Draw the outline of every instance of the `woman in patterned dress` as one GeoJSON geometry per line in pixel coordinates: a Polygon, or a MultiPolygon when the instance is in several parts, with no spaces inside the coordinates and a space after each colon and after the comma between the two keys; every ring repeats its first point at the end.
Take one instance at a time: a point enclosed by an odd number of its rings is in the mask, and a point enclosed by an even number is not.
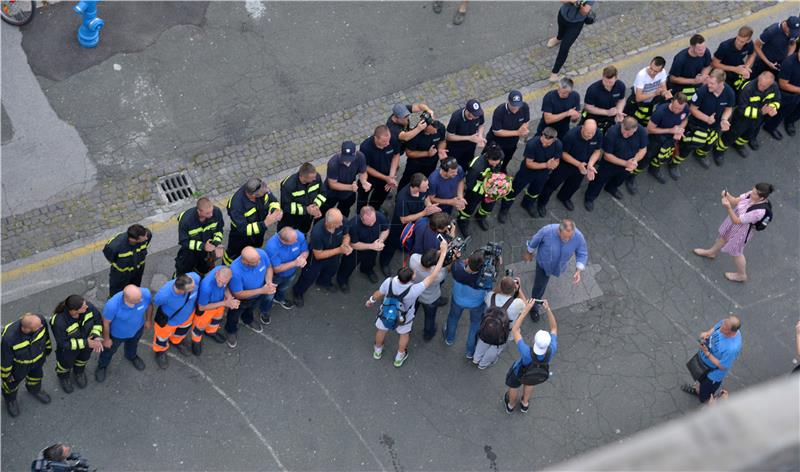
{"type": "Polygon", "coordinates": [[[696,255],[713,259],[720,250],[731,255],[737,268],[737,272],[725,272],[725,276],[728,280],[736,282],[743,282],[747,280],[745,256],[743,254],[744,249],[752,234],[750,226],[758,222],[764,217],[766,210],[759,208],[752,211],[747,210],[752,206],[767,201],[768,196],[774,191],[773,185],[766,183],[759,183],[751,191],[735,197],[723,190],[721,202],[727,211],[728,216],[719,228],[719,235],[712,247],[708,249],[697,248],[693,250],[696,255]]]}

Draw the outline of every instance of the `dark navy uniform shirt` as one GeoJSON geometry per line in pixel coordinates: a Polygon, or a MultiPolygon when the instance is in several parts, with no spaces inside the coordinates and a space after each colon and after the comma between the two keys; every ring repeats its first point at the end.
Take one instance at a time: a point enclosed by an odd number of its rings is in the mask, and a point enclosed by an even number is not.
{"type": "Polygon", "coordinates": [[[389,229],[389,223],[387,218],[381,211],[375,211],[376,221],[372,226],[365,226],[358,215],[357,215],[348,220],[345,224],[345,230],[350,236],[350,242],[355,243],[359,242],[364,243],[372,243],[377,240],[381,232],[389,229]]]}
{"type": "Polygon", "coordinates": [[[657,128],[667,129],[678,125],[682,123],[689,113],[689,107],[687,103],[680,112],[681,113],[676,114],[669,110],[669,103],[664,103],[657,106],[651,118],[651,120],[657,128]]]}
{"type": "Polygon", "coordinates": [[[519,172],[549,172],[549,169],[541,169],[537,170],[529,169],[526,165],[527,159],[537,163],[545,163],[553,158],[560,159],[563,148],[561,141],[557,139],[548,147],[544,147],[541,141],[540,136],[536,136],[527,143],[523,153],[524,160],[521,163],[519,172]]]}
{"type": "Polygon", "coordinates": [[[571,129],[567,132],[562,141],[563,147],[563,152],[565,152],[580,162],[588,163],[591,156],[597,150],[602,148],[603,142],[603,137],[599,127],[594,134],[588,141],[583,139],[581,135],[582,125],[571,129]]]}
{"type": "Polygon", "coordinates": [[[378,148],[375,143],[374,136],[370,136],[363,141],[359,147],[359,151],[364,154],[366,161],[366,165],[385,175],[389,175],[391,167],[391,163],[394,155],[400,153],[400,147],[398,142],[393,137],[385,148],[378,148]]]}
{"type": "Polygon", "coordinates": [[[491,128],[487,134],[487,142],[495,142],[502,147],[515,146],[519,139],[518,136],[505,137],[495,136],[493,131],[505,130],[512,131],[519,130],[522,125],[530,121],[530,113],[528,104],[523,102],[519,110],[515,113],[511,113],[508,107],[508,103],[505,103],[495,108],[492,119],[492,124],[491,128]]]}
{"type": "Polygon", "coordinates": [[[690,100],[691,104],[697,106],[700,111],[707,115],[711,115],[712,113],[716,113],[716,121],[715,126],[719,126],[725,108],[735,106],[736,96],[732,88],[725,82],[723,92],[718,97],[709,91],[706,85],[700,87],[690,100]]]}
{"type": "Polygon", "coordinates": [[[632,159],[640,149],[648,147],[648,138],[646,130],[642,125],[637,124],[637,129],[634,134],[625,139],[622,134],[622,124],[618,123],[609,128],[604,137],[603,144],[603,150],[607,153],[612,154],[619,159],[628,160],[632,159]]]}
{"type": "Polygon", "coordinates": [[[772,62],[780,63],[786,58],[791,41],[789,37],[784,33],[779,23],[775,23],[764,30],[759,37],[763,44],[762,51],[767,58],[772,62]]]}
{"type": "MultiPolygon", "coordinates": [[[[779,79],[787,80],[791,85],[800,86],[800,60],[798,60],[798,54],[794,54],[785,59],[781,64],[781,69],[779,75],[779,79]]],[[[792,95],[788,92],[781,90],[781,94],[792,95]]]]}
{"type": "Polygon", "coordinates": [[[626,89],[625,83],[618,79],[610,92],[603,85],[602,80],[598,80],[588,87],[584,100],[584,104],[591,105],[607,110],[616,107],[618,101],[624,98],[626,89]]]}
{"type": "Polygon", "coordinates": [[[333,249],[341,246],[345,233],[344,225],[338,228],[332,233],[327,230],[323,220],[313,227],[310,238],[310,248],[316,250],[324,250],[333,249]]]}
{"type": "MultiPolygon", "coordinates": [[[[438,148],[439,143],[445,140],[446,134],[445,126],[440,121],[434,121],[434,127],[436,128],[436,132],[432,134],[427,134],[424,130],[407,143],[406,148],[413,151],[428,151],[432,146],[438,148]]],[[[431,166],[435,166],[439,160],[438,155],[428,157],[416,158],[413,159],[418,163],[431,166]]]]}
{"type": "MultiPolygon", "coordinates": [[[[483,115],[475,119],[469,120],[465,118],[465,108],[461,108],[452,114],[447,126],[446,131],[452,134],[464,136],[473,135],[477,133],[479,127],[486,122],[483,115]]],[[[468,141],[448,141],[448,149],[454,152],[463,151],[467,149],[471,149],[475,147],[475,143],[468,141]]]]}
{"type": "Polygon", "coordinates": [[[393,216],[391,222],[392,226],[401,225],[400,218],[413,214],[421,212],[425,207],[425,199],[428,195],[427,192],[420,192],[419,196],[415,197],[410,194],[410,184],[399,190],[397,194],[393,216]]]}
{"type": "MultiPolygon", "coordinates": [[[[559,114],[571,109],[580,110],[580,94],[572,90],[566,99],[561,99],[556,89],[545,94],[542,101],[541,111],[544,113],[559,114]]],[[[536,134],[540,134],[547,125],[557,130],[557,135],[560,139],[565,135],[569,129],[570,123],[570,118],[568,117],[549,125],[545,123],[543,116],[538,125],[536,134]]],[[[619,100],[619,97],[614,103],[619,100]]]]}
{"type": "Polygon", "coordinates": [[[356,181],[357,175],[366,172],[366,159],[363,153],[356,151],[356,158],[350,162],[349,166],[343,163],[344,160],[339,152],[329,159],[327,166],[326,184],[328,188],[329,195],[333,195],[342,198],[347,198],[353,191],[345,191],[333,190],[330,186],[328,179],[333,179],[342,184],[351,184],[356,181]]]}
{"type": "MultiPolygon", "coordinates": [[[[703,56],[699,57],[689,56],[688,47],[679,52],[674,58],[668,75],[685,78],[695,78],[703,69],[711,64],[712,57],[711,53],[707,48],[703,56]]],[[[679,84],[670,82],[668,86],[673,93],[680,91],[687,87],[695,87],[697,86],[679,84]]]]}
{"type": "Polygon", "coordinates": [[[745,44],[741,50],[736,49],[735,42],[736,38],[732,38],[721,42],[714,54],[715,59],[716,58],[724,65],[735,67],[740,66],[744,64],[748,56],[754,52],[754,46],[752,40],[745,44]]]}

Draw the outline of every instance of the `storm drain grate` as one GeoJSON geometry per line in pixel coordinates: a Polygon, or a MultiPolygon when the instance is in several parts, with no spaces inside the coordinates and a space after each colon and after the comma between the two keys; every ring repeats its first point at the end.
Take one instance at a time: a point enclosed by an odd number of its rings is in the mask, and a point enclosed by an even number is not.
{"type": "Polygon", "coordinates": [[[192,197],[194,190],[193,184],[189,176],[184,171],[159,178],[158,183],[159,192],[166,203],[174,203],[183,201],[192,197]]]}

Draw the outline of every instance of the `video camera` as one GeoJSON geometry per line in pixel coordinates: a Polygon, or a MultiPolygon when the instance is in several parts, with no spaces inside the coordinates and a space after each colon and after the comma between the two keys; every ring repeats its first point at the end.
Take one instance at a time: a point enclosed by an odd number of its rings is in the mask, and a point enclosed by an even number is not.
{"type": "Polygon", "coordinates": [[[425,122],[428,126],[434,123],[434,119],[430,113],[426,111],[422,111],[420,114],[420,120],[425,122]]]}
{"type": "Polygon", "coordinates": [[[31,467],[32,471],[41,472],[84,472],[97,471],[91,468],[87,460],[76,453],[73,453],[63,461],[54,461],[45,459],[41,457],[34,462],[31,467]]]}
{"type": "Polygon", "coordinates": [[[487,290],[492,289],[494,281],[498,274],[500,266],[502,253],[502,242],[489,242],[483,247],[477,250],[483,252],[484,262],[479,271],[479,276],[477,286],[482,289],[487,290]]]}
{"type": "Polygon", "coordinates": [[[443,264],[446,266],[452,263],[456,259],[458,258],[457,254],[461,254],[469,243],[470,237],[464,239],[460,237],[450,238],[445,234],[440,234],[436,237],[440,240],[444,240],[447,242],[448,246],[444,262],[443,264]]]}

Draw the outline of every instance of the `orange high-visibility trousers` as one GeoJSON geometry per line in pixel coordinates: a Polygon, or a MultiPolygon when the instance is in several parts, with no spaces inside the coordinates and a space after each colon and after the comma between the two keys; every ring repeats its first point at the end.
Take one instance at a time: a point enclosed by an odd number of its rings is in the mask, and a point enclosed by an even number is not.
{"type": "Polygon", "coordinates": [[[195,316],[194,313],[180,326],[167,325],[162,327],[157,324],[154,324],[154,331],[153,350],[156,352],[163,352],[169,349],[169,344],[179,344],[184,340],[190,329],[195,316]]]}
{"type": "Polygon", "coordinates": [[[207,310],[201,315],[194,315],[194,323],[191,336],[193,342],[201,342],[204,333],[213,334],[217,332],[224,316],[225,307],[219,307],[211,310],[207,310]]]}

